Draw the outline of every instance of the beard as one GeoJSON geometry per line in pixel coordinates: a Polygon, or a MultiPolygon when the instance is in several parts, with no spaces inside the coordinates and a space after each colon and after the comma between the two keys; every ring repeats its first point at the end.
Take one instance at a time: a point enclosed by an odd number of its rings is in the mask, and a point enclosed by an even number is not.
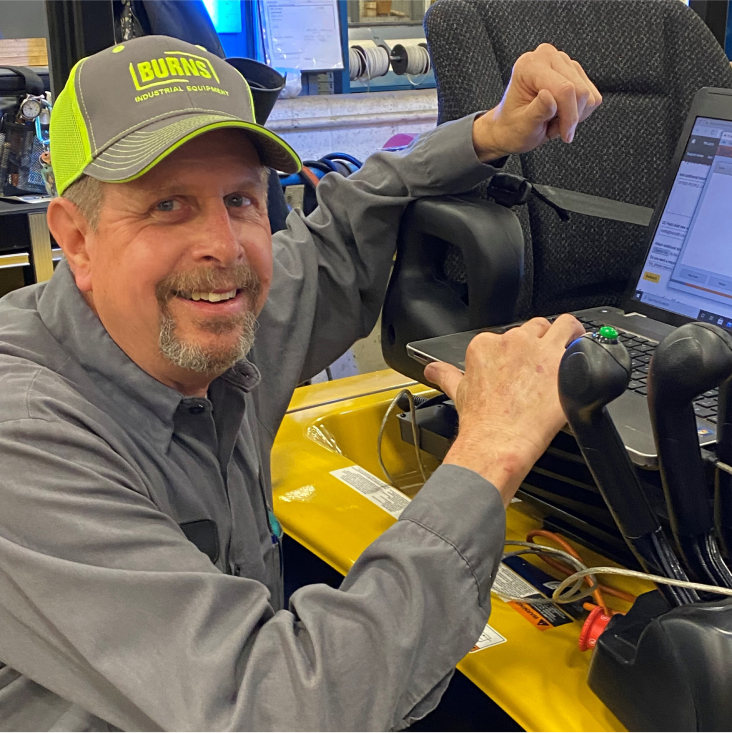
{"type": "Polygon", "coordinates": [[[223,335],[239,331],[238,339],[233,345],[218,347],[214,346],[205,348],[194,341],[187,341],[180,336],[178,326],[169,306],[170,301],[180,293],[209,292],[219,289],[231,290],[235,288],[247,296],[253,306],[261,295],[261,283],[256,273],[246,264],[227,269],[201,268],[170,276],[157,284],[156,293],[160,309],[160,330],[158,343],[160,351],[167,360],[179,368],[202,374],[220,374],[246,358],[253,344],[257,326],[256,316],[250,309],[234,316],[224,315],[200,319],[193,323],[197,328],[214,335],[223,335]]]}

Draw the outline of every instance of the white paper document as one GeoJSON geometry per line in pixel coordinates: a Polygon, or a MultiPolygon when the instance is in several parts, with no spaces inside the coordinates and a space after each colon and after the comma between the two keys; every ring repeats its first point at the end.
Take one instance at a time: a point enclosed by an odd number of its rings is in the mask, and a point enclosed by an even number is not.
{"type": "Polygon", "coordinates": [[[343,68],[340,28],[337,0],[264,0],[263,13],[265,43],[270,64],[278,69],[295,69],[303,71],[319,71],[343,68]]]}

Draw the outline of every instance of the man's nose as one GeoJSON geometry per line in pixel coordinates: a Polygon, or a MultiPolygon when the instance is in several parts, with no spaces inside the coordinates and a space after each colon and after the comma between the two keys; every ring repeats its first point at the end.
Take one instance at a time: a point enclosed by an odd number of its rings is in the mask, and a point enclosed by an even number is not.
{"type": "Polygon", "coordinates": [[[230,217],[228,207],[221,201],[205,208],[197,219],[198,226],[195,233],[195,243],[193,249],[193,255],[196,260],[201,261],[213,262],[217,264],[228,265],[238,264],[246,260],[245,251],[237,236],[230,217]]]}

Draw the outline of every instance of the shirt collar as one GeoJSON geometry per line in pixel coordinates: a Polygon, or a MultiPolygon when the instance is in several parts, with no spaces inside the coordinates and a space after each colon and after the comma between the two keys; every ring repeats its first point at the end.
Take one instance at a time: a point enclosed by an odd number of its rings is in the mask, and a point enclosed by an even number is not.
{"type": "MultiPolygon", "coordinates": [[[[120,408],[126,417],[125,422],[133,421],[136,426],[160,442],[160,447],[167,450],[174,429],[174,415],[183,397],[179,392],[161,383],[134,363],[111,337],[79,291],[67,262],[62,259],[40,298],[38,306],[39,314],[46,327],[63,348],[74,357],[93,378],[103,382],[106,393],[120,408]]],[[[256,366],[244,359],[220,377],[232,388],[248,393],[260,383],[261,376],[256,366]]]]}

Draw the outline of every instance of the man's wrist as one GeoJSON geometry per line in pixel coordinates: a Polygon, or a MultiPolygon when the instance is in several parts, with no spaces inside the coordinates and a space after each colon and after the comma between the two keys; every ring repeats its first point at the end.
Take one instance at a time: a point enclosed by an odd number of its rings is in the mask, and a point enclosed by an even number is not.
{"type": "Polygon", "coordinates": [[[474,148],[477,156],[484,163],[489,163],[505,157],[511,153],[503,149],[496,139],[495,133],[494,110],[491,110],[476,118],[473,123],[472,138],[474,148]]]}
{"type": "Polygon", "coordinates": [[[535,447],[531,444],[520,439],[503,441],[484,436],[479,441],[470,436],[458,436],[442,463],[461,466],[477,473],[494,485],[501,495],[505,506],[509,504],[523,480],[539,456],[535,447]]]}

